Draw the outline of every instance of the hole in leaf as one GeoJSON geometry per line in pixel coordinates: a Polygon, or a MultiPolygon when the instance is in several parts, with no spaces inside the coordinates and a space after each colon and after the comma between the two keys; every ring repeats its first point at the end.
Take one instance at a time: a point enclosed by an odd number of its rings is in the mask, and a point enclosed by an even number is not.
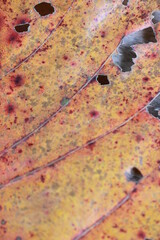
{"type": "Polygon", "coordinates": [[[126,72],[131,71],[131,68],[134,63],[132,59],[132,58],[136,58],[137,56],[132,47],[131,46],[138,44],[140,44],[152,42],[157,42],[154,31],[153,31],[152,27],[149,27],[144,29],[130,34],[124,37],[121,42],[117,49],[119,54],[114,54],[112,57],[112,59],[115,65],[116,65],[123,71],[121,72],[126,72]]]}
{"type": "Polygon", "coordinates": [[[152,42],[157,42],[156,37],[155,39],[155,34],[152,28],[153,27],[149,27],[147,28],[146,28],[142,30],[132,33],[126,36],[122,39],[122,43],[120,44],[127,46],[132,46],[138,44],[142,44],[152,42]]]}
{"type": "Polygon", "coordinates": [[[134,167],[130,169],[130,171],[125,173],[125,174],[127,181],[131,181],[137,183],[143,178],[143,176],[141,172],[140,173],[140,169],[139,171],[136,167],[134,167]]]}
{"type": "Polygon", "coordinates": [[[20,24],[15,26],[15,28],[16,32],[21,33],[30,31],[29,30],[30,24],[28,23],[23,23],[25,24],[20,24]]]}
{"type": "Polygon", "coordinates": [[[39,16],[46,16],[50,14],[53,14],[55,11],[54,7],[50,4],[52,3],[42,2],[36,5],[34,6],[36,7],[34,7],[36,11],[41,15],[39,16]]]}
{"type": "Polygon", "coordinates": [[[127,6],[127,5],[129,1],[130,0],[123,0],[122,4],[126,6],[127,6]]]}
{"type": "Polygon", "coordinates": [[[112,57],[114,64],[118,66],[122,71],[122,72],[126,72],[131,71],[132,64],[133,66],[134,64],[134,63],[132,59],[132,58],[136,58],[137,56],[132,47],[121,45],[118,48],[118,53],[120,54],[115,55],[115,53],[112,57]]]}
{"type": "Polygon", "coordinates": [[[154,117],[160,119],[160,93],[147,107],[147,109],[148,113],[152,115],[154,117]]]}
{"type": "Polygon", "coordinates": [[[96,78],[97,82],[102,85],[106,85],[110,84],[110,83],[107,76],[105,75],[98,75],[96,78]]]}
{"type": "Polygon", "coordinates": [[[152,13],[153,19],[152,17],[152,22],[155,24],[159,22],[160,22],[160,10],[157,10],[152,13]]]}

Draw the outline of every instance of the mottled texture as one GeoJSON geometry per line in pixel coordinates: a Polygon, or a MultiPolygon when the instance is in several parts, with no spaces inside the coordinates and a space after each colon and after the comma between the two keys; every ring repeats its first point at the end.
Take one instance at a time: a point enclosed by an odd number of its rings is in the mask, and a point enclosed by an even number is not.
{"type": "Polygon", "coordinates": [[[159,96],[160,84],[160,23],[153,24],[153,13],[159,9],[160,1],[132,0],[128,1],[114,0],[62,1],[47,1],[47,6],[53,6],[52,13],[41,17],[34,8],[40,1],[25,1],[17,2],[9,0],[3,0],[0,21],[0,26],[2,30],[0,52],[2,78],[0,82],[0,234],[0,240],[77,240],[85,237],[92,240],[107,239],[117,239],[133,240],[149,238],[158,240],[159,205],[157,205],[159,192],[160,146],[159,96]],[[126,56],[122,58],[125,70],[127,61],[133,61],[128,72],[121,71],[114,63],[112,57],[116,54],[123,54],[124,50],[126,56]],[[22,33],[16,33],[14,27],[27,23],[31,25],[29,31],[22,33]],[[147,212],[142,225],[142,212],[147,212]],[[146,197],[150,188],[150,198],[146,197]],[[147,217],[152,215],[152,211],[154,215],[153,219],[147,217]],[[147,209],[151,204],[151,212],[147,209]]]}

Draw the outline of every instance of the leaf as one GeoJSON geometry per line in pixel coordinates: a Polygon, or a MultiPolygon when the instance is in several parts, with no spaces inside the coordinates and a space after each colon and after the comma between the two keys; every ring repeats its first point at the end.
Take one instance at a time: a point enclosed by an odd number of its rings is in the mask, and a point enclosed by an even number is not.
{"type": "MultiPolygon", "coordinates": [[[[11,12],[3,6],[3,14],[8,16],[7,21],[14,18],[13,14],[21,14],[28,7],[31,21],[27,20],[30,25],[30,31],[25,33],[16,33],[22,41],[21,47],[18,40],[10,45],[5,40],[5,31],[10,32],[7,22],[3,23],[2,46],[2,78],[0,82],[0,108],[1,112],[0,123],[1,134],[0,139],[0,197],[1,201],[0,212],[2,216],[0,237],[5,240],[12,239],[20,240],[27,239],[46,239],[63,240],[87,238],[94,239],[109,238],[104,233],[105,224],[108,224],[110,237],[116,239],[112,228],[115,219],[119,224],[119,239],[132,239],[159,238],[158,226],[153,232],[154,221],[158,221],[158,207],[154,207],[158,201],[158,176],[160,149],[159,138],[160,134],[158,117],[153,116],[153,112],[159,113],[159,107],[160,51],[160,24],[152,24],[154,11],[159,8],[159,1],[132,0],[128,1],[90,1],[65,1],[64,6],[61,1],[48,2],[47,6],[55,8],[53,12],[42,18],[34,9],[39,2],[31,1],[23,5],[11,2],[15,7],[15,11],[11,12]],[[133,61],[134,65],[129,67],[130,72],[123,71],[115,64],[113,55],[123,54],[124,49],[129,51],[131,55],[127,61],[133,61]],[[152,202],[155,215],[150,227],[146,218],[142,225],[140,213],[144,211],[152,216],[147,208],[152,202]],[[130,205],[131,201],[135,202],[133,208],[138,219],[131,220],[132,212],[130,205]],[[127,235],[124,235],[125,227],[122,221],[125,217],[128,226],[127,235]],[[149,188],[153,194],[149,199],[144,197],[149,188]],[[140,198],[143,202],[142,208],[137,206],[140,198]],[[32,19],[36,19],[34,26],[32,19]],[[41,28],[37,27],[41,21],[41,28]],[[155,202],[152,201],[155,193],[155,202]]],[[[11,26],[12,30],[19,22],[15,19],[11,26]]]]}

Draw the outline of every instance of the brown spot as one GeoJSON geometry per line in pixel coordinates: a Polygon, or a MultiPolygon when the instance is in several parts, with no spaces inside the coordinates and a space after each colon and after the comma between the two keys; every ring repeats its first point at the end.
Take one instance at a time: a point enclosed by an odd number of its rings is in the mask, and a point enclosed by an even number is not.
{"type": "Polygon", "coordinates": [[[11,77],[11,81],[14,86],[15,87],[19,87],[23,85],[24,83],[24,81],[21,75],[18,74],[17,76],[11,77]]]}
{"type": "Polygon", "coordinates": [[[142,136],[138,135],[136,136],[136,140],[139,144],[139,142],[144,140],[144,138],[142,136]]]}
{"type": "Polygon", "coordinates": [[[95,110],[94,110],[90,112],[90,116],[93,118],[95,118],[99,116],[99,112],[95,110]]]}
{"type": "Polygon", "coordinates": [[[106,35],[105,31],[102,31],[101,33],[101,37],[104,38],[106,35]]]}
{"type": "Polygon", "coordinates": [[[122,4],[126,6],[128,5],[129,0],[123,0],[122,4]]]}
{"type": "Polygon", "coordinates": [[[68,60],[68,56],[64,55],[63,58],[64,60],[68,60]]]}
{"type": "Polygon", "coordinates": [[[45,180],[45,176],[43,175],[41,175],[41,182],[43,182],[44,184],[45,180]]]}
{"type": "Polygon", "coordinates": [[[145,236],[145,233],[144,232],[140,230],[137,235],[139,238],[144,240],[145,236]]]}
{"type": "Polygon", "coordinates": [[[12,104],[8,104],[6,107],[6,112],[10,114],[12,114],[14,111],[14,106],[12,104]]]}

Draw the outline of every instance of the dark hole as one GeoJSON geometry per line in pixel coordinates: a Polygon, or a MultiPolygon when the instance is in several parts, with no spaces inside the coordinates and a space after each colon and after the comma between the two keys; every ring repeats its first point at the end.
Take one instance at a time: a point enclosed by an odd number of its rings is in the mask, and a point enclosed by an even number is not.
{"type": "Polygon", "coordinates": [[[10,104],[7,106],[7,109],[8,113],[12,113],[14,110],[14,106],[10,104]]]}
{"type": "Polygon", "coordinates": [[[122,71],[122,72],[126,72],[131,71],[132,64],[133,66],[134,64],[134,63],[132,59],[132,58],[136,58],[137,56],[133,49],[131,47],[123,45],[120,45],[118,48],[118,50],[119,54],[115,55],[112,56],[112,57],[114,64],[118,66],[122,71]]]}
{"type": "Polygon", "coordinates": [[[29,23],[23,23],[25,24],[21,24],[16,26],[15,27],[16,32],[20,33],[24,32],[28,32],[30,25],[29,23]]]}
{"type": "Polygon", "coordinates": [[[36,5],[34,6],[36,7],[34,7],[36,11],[41,15],[39,16],[45,16],[51,14],[53,14],[55,10],[53,6],[50,4],[52,3],[42,2],[36,5]]]}
{"type": "Polygon", "coordinates": [[[155,117],[156,118],[160,119],[160,93],[147,107],[147,109],[148,113],[155,117]]]}
{"type": "Polygon", "coordinates": [[[110,84],[110,83],[107,76],[105,75],[99,75],[96,77],[96,81],[97,80],[99,84],[103,85],[107,85],[110,84]]]}
{"type": "Polygon", "coordinates": [[[15,240],[21,240],[23,239],[19,236],[17,236],[15,240]]]}
{"type": "Polygon", "coordinates": [[[129,1],[130,0],[123,0],[122,4],[126,6],[127,6],[127,5],[129,1]]]}
{"type": "Polygon", "coordinates": [[[15,86],[21,86],[22,84],[23,79],[22,78],[20,75],[18,75],[14,78],[14,82],[15,86]]]}
{"type": "Polygon", "coordinates": [[[159,22],[160,22],[160,10],[156,10],[158,11],[154,11],[152,14],[153,17],[152,22],[155,24],[159,22]]]}
{"type": "Polygon", "coordinates": [[[131,181],[137,183],[143,178],[143,176],[141,172],[140,173],[140,169],[139,171],[136,167],[132,167],[134,168],[131,168],[130,172],[127,172],[125,173],[127,181],[131,181]]]}
{"type": "Polygon", "coordinates": [[[142,44],[152,42],[157,42],[156,37],[155,39],[155,34],[152,28],[153,27],[149,27],[147,28],[146,28],[142,30],[132,33],[124,37],[121,44],[126,46],[130,46],[138,44],[142,44]]]}

